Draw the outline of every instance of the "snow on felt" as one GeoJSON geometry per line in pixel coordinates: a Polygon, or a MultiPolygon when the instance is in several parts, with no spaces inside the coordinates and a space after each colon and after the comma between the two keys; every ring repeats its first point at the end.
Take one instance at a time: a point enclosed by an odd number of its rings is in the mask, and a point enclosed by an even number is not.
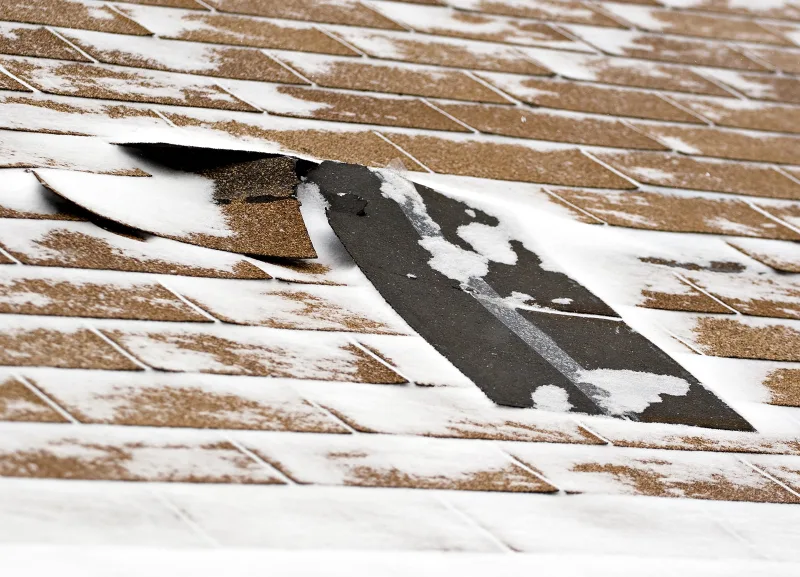
{"type": "Polygon", "coordinates": [[[216,183],[214,178],[174,170],[143,162],[154,176],[144,183],[139,179],[106,175],[90,175],[76,172],[37,170],[37,177],[50,189],[80,206],[110,220],[157,235],[207,247],[239,253],[296,258],[307,258],[315,256],[303,224],[296,199],[285,199],[264,203],[240,203],[219,204],[215,202],[216,183]]]}

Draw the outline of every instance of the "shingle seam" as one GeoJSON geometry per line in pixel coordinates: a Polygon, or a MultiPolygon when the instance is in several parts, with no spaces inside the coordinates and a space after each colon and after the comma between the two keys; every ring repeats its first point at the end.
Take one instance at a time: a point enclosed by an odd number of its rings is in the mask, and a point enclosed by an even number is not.
{"type": "Polygon", "coordinates": [[[148,31],[151,36],[158,37],[154,33],[145,26],[135,20],[129,15],[115,6],[113,2],[103,2],[102,5],[106,7],[113,12],[114,12],[126,20],[133,23],[143,29],[148,31]]]}
{"type": "Polygon", "coordinates": [[[765,470],[757,466],[746,459],[742,456],[737,456],[738,460],[772,482],[778,485],[796,497],[800,498],[800,493],[796,491],[789,486],[772,475],[765,470]]]}
{"type": "Polygon", "coordinates": [[[44,27],[52,34],[83,56],[89,59],[92,63],[99,64],[100,62],[92,55],[61,34],[59,30],[51,26],[44,27]]]}
{"type": "Polygon", "coordinates": [[[663,326],[658,327],[668,335],[678,342],[682,344],[690,350],[697,354],[701,356],[709,356],[704,352],[696,347],[689,341],[681,337],[675,333],[669,330],[663,326]]]}
{"type": "Polygon", "coordinates": [[[430,173],[436,173],[428,167],[417,158],[395,143],[386,136],[376,130],[372,130],[371,132],[395,148],[400,152],[416,163],[421,166],[430,173]]]}
{"type": "Polygon", "coordinates": [[[402,372],[402,371],[385,360],[361,343],[355,338],[348,335],[348,339],[352,345],[356,347],[364,353],[390,370],[406,380],[411,385],[417,385],[417,383],[407,375],[402,372]]]}
{"type": "Polygon", "coordinates": [[[83,326],[89,330],[104,341],[127,359],[145,371],[154,371],[151,367],[142,362],[119,345],[104,333],[87,322],[83,322],[83,326]]]}
{"type": "Polygon", "coordinates": [[[742,313],[736,309],[730,306],[706,290],[694,283],[690,280],[679,273],[673,271],[673,274],[678,280],[701,293],[714,301],[718,304],[732,312],[734,314],[742,316],[742,313]]]}
{"type": "Polygon", "coordinates": [[[196,535],[209,546],[215,548],[221,547],[221,544],[209,534],[181,508],[173,502],[165,495],[150,483],[144,483],[148,490],[168,512],[174,515],[192,531],[196,535]]]}
{"type": "Polygon", "coordinates": [[[777,217],[765,210],[761,208],[755,204],[751,201],[744,201],[749,207],[762,215],[779,224],[799,234],[800,234],[800,228],[793,225],[777,217]]]}
{"type": "Polygon", "coordinates": [[[151,108],[148,110],[150,110],[169,125],[170,127],[175,128],[180,128],[172,122],[168,117],[159,110],[155,108],[151,108]]]}
{"type": "Polygon", "coordinates": [[[418,99],[437,112],[445,116],[456,123],[474,133],[479,133],[479,131],[440,108],[438,107],[427,98],[421,97],[418,99]]]}
{"type": "Polygon", "coordinates": [[[222,322],[204,309],[167,285],[162,279],[157,279],[158,284],[168,291],[190,308],[202,316],[217,324],[221,324],[222,322]]]}
{"type": "MultiPolygon", "coordinates": [[[[709,126],[715,126],[714,122],[689,108],[683,105],[672,97],[672,94],[668,94],[661,92],[651,92],[647,91],[658,98],[696,118],[709,126]]],[[[671,121],[672,123],[679,124],[691,124],[691,123],[680,121],[671,121]]]]}
{"type": "Polygon", "coordinates": [[[0,245],[0,255],[1,255],[12,261],[13,264],[18,265],[24,266],[23,263],[6,250],[0,245]]]}
{"type": "MultiPolygon", "coordinates": [[[[324,26],[316,25],[312,27],[317,30],[333,40],[339,43],[360,55],[362,58],[369,56],[362,50],[330,32],[324,26]]],[[[346,58],[349,56],[344,56],[342,57],[346,58]]]]}
{"type": "Polygon", "coordinates": [[[43,92],[34,86],[28,83],[23,80],[9,71],[6,67],[0,64],[0,74],[4,74],[9,77],[16,81],[20,84],[34,93],[40,93],[43,92]]]}
{"type": "Polygon", "coordinates": [[[509,461],[527,472],[548,485],[549,485],[556,489],[558,494],[566,494],[565,490],[559,485],[555,483],[544,475],[532,468],[515,456],[505,451],[499,443],[495,442],[491,442],[494,448],[498,451],[509,461]]]}
{"type": "Polygon", "coordinates": [[[605,446],[612,447],[616,446],[610,439],[604,436],[599,433],[593,428],[589,426],[581,420],[573,417],[572,419],[578,426],[586,431],[593,436],[604,442],[605,446]]]}
{"type": "Polygon", "coordinates": [[[266,461],[228,434],[225,434],[221,436],[234,447],[238,451],[255,463],[262,467],[266,471],[279,477],[285,484],[292,485],[298,485],[297,481],[292,478],[275,466],[266,461]]]}
{"type": "Polygon", "coordinates": [[[631,183],[637,189],[641,187],[641,184],[637,181],[631,178],[614,167],[600,159],[593,154],[584,147],[579,148],[580,153],[587,157],[601,166],[605,168],[626,181],[631,183]]]}
{"type": "Polygon", "coordinates": [[[562,203],[568,206],[582,214],[597,221],[599,224],[608,225],[606,221],[586,210],[565,199],[559,195],[545,187],[542,190],[549,195],[557,199],[562,203]]]}
{"type": "Polygon", "coordinates": [[[446,496],[437,492],[432,493],[433,498],[443,505],[453,516],[459,518],[470,526],[474,528],[498,548],[500,552],[508,554],[519,553],[476,519],[449,501],[446,496]]]}
{"type": "Polygon", "coordinates": [[[292,73],[309,84],[309,85],[316,88],[317,84],[314,81],[304,75],[281,60],[276,56],[266,49],[262,49],[261,52],[270,59],[288,71],[292,73]]]}
{"type": "Polygon", "coordinates": [[[359,435],[362,434],[378,434],[376,433],[363,433],[352,426],[344,419],[340,417],[337,413],[309,398],[305,395],[301,395],[302,399],[321,412],[326,415],[335,423],[339,424],[347,430],[349,434],[359,435]]]}
{"type": "Polygon", "coordinates": [[[28,390],[34,394],[49,406],[63,418],[67,420],[71,424],[77,425],[82,423],[63,407],[50,397],[24,376],[20,374],[14,374],[14,377],[22,383],[28,390]]]}

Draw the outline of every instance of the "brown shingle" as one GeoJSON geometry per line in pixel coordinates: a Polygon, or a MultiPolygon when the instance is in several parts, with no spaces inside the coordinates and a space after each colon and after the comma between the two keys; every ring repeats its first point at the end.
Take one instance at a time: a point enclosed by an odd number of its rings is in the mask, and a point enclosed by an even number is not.
{"type": "Polygon", "coordinates": [[[758,100],[765,100],[792,103],[800,103],[800,79],[792,76],[782,76],[735,72],[729,71],[705,71],[721,82],[730,86],[750,98],[758,100]]]}
{"type": "Polygon", "coordinates": [[[389,138],[435,172],[504,180],[577,186],[620,188],[633,188],[632,184],[603,167],[577,150],[537,150],[523,145],[471,140],[455,140],[429,136],[385,133],[389,138]],[[482,162],[475,162],[479,157],[482,162]]]}
{"type": "Polygon", "coordinates": [[[675,97],[678,102],[719,125],[739,128],[785,132],[800,133],[800,106],[775,105],[762,102],[756,102],[737,99],[722,99],[691,97],[675,97]]]}
{"type": "Polygon", "coordinates": [[[25,264],[39,266],[108,270],[202,277],[252,279],[269,279],[270,275],[236,255],[227,255],[156,237],[151,238],[144,242],[108,232],[88,222],[61,223],[21,220],[13,222],[3,221],[0,230],[0,245],[25,264]]]}
{"type": "Polygon", "coordinates": [[[152,28],[160,37],[210,43],[269,48],[354,56],[356,52],[321,31],[306,24],[294,23],[286,21],[279,23],[256,18],[217,13],[210,13],[128,6],[124,9],[137,20],[152,28]]]}
{"type": "Polygon", "coordinates": [[[460,71],[435,69],[425,67],[349,59],[338,59],[318,57],[281,55],[280,59],[319,85],[327,87],[433,97],[493,103],[509,103],[507,99],[476,81],[460,71]]]}
{"type": "Polygon", "coordinates": [[[685,338],[697,349],[707,355],[734,358],[755,359],[781,361],[800,361],[800,333],[797,329],[796,324],[782,323],[778,321],[763,321],[756,323],[745,317],[739,319],[711,317],[699,317],[688,327],[688,331],[677,332],[677,336],[685,338]]]}
{"type": "Polygon", "coordinates": [[[1,71],[0,72],[0,90],[6,90],[32,92],[31,90],[16,80],[1,71]]]}
{"type": "Polygon", "coordinates": [[[195,311],[162,286],[151,281],[92,281],[79,277],[72,280],[69,275],[15,274],[1,274],[0,279],[0,313],[10,314],[129,319],[191,322],[210,322],[208,318],[195,311]]]}
{"type": "Polygon", "coordinates": [[[109,331],[108,335],[130,352],[156,368],[171,372],[196,372],[218,374],[260,376],[383,384],[401,384],[407,381],[339,335],[315,333],[313,338],[288,331],[239,328],[225,331],[201,332],[187,327],[182,330],[141,330],[109,331]]]}
{"type": "Polygon", "coordinates": [[[768,69],[768,68],[725,44],[687,38],[668,37],[656,34],[649,34],[630,31],[614,31],[612,35],[606,31],[570,25],[569,30],[582,39],[609,54],[627,57],[686,64],[759,71],[768,69]]]}
{"type": "Polygon", "coordinates": [[[531,104],[544,107],[620,116],[702,124],[703,122],[695,116],[677,107],[655,93],[636,90],[619,89],[595,84],[566,81],[539,79],[514,75],[484,74],[480,76],[517,98],[531,104]]]}
{"type": "Polygon", "coordinates": [[[513,47],[492,43],[477,42],[388,32],[340,28],[334,33],[369,55],[377,58],[415,63],[481,70],[489,70],[530,75],[553,75],[550,70],[531,61],[513,47]]]}
{"type": "Polygon", "coordinates": [[[259,386],[260,381],[239,377],[219,377],[203,375],[178,375],[160,374],[157,378],[141,373],[112,374],[106,373],[93,374],[59,371],[35,376],[34,382],[81,422],[152,427],[183,427],[199,429],[240,429],[326,433],[346,433],[347,429],[323,411],[303,399],[287,386],[272,382],[269,387],[259,386]]]}
{"type": "Polygon", "coordinates": [[[664,146],[616,120],[574,116],[535,110],[498,106],[438,103],[440,108],[481,132],[532,139],[602,146],[657,150],[667,150],[664,146]]]}
{"type": "Polygon", "coordinates": [[[770,392],[770,399],[768,403],[781,406],[800,407],[800,369],[786,368],[781,368],[770,372],[762,383],[770,392]]]}
{"type": "Polygon", "coordinates": [[[313,156],[317,158],[373,166],[384,167],[391,163],[399,161],[411,170],[425,170],[396,148],[372,132],[364,131],[345,132],[341,131],[328,131],[317,129],[279,130],[233,120],[204,120],[190,116],[167,113],[168,118],[178,126],[191,127],[202,127],[223,132],[247,140],[259,140],[277,143],[289,153],[293,152],[313,156]]]}
{"type": "Polygon", "coordinates": [[[613,225],[650,230],[658,230],[676,232],[691,232],[795,240],[800,240],[800,235],[787,227],[783,227],[755,210],[742,201],[711,197],[670,195],[652,192],[586,191],[554,189],[555,193],[572,203],[613,225]]]}
{"type": "Polygon", "coordinates": [[[198,3],[193,0],[109,0],[115,2],[120,2],[124,1],[125,3],[158,6],[199,10],[207,10],[207,8],[198,3]]]}
{"type": "Polygon", "coordinates": [[[669,6],[684,7],[688,10],[695,11],[706,11],[758,17],[796,20],[800,19],[800,9],[786,2],[750,2],[744,3],[737,0],[693,0],[688,4],[683,0],[660,0],[664,5],[669,6]]]}
{"type": "Polygon", "coordinates": [[[790,43],[784,38],[771,32],[756,21],[708,14],[700,14],[679,10],[669,10],[642,8],[619,7],[612,4],[606,8],[616,15],[649,32],[699,37],[720,40],[786,45],[790,43]]]}
{"type": "Polygon", "coordinates": [[[88,62],[90,60],[45,28],[26,26],[17,26],[5,25],[0,28],[0,53],[6,54],[88,62]]]}
{"type": "Polygon", "coordinates": [[[276,474],[238,450],[230,443],[207,437],[205,441],[194,438],[173,436],[155,439],[139,432],[117,431],[110,433],[81,426],[80,431],[64,427],[49,427],[6,435],[0,441],[0,476],[9,477],[164,482],[219,483],[249,483],[282,484],[276,474]]]}
{"type": "Polygon", "coordinates": [[[86,52],[101,62],[115,65],[194,74],[217,77],[297,84],[308,83],[258,50],[220,46],[214,46],[170,40],[129,38],[90,32],[74,32],[63,34],[86,52]]]}
{"type": "Polygon", "coordinates": [[[800,164],[800,137],[744,132],[714,128],[701,128],[637,123],[638,127],[669,145],[678,151],[687,154],[731,159],[792,164],[800,164]]]}
{"type": "MultiPolygon", "coordinates": [[[[279,86],[274,88],[279,96],[272,98],[268,91],[256,89],[254,94],[245,96],[269,113],[280,115],[346,122],[461,132],[470,132],[465,128],[420,100],[396,97],[386,97],[286,86],[279,86]],[[287,105],[283,106],[283,101],[287,101],[287,105]]],[[[233,93],[240,93],[233,87],[233,93]]]]}
{"type": "Polygon", "coordinates": [[[766,61],[778,70],[788,74],[800,74],[800,50],[792,50],[770,47],[760,47],[748,46],[746,51],[765,61],[766,61]]]}
{"type": "Polygon", "coordinates": [[[800,203],[783,203],[781,204],[758,204],[759,207],[770,214],[796,228],[800,228],[800,203]]]}
{"type": "Polygon", "coordinates": [[[191,79],[165,72],[135,70],[91,64],[63,63],[52,61],[13,60],[3,59],[0,63],[13,73],[46,93],[89,98],[216,108],[228,110],[257,111],[253,107],[239,100],[210,81],[191,79]]]}
{"type": "Polygon", "coordinates": [[[35,322],[16,325],[6,321],[0,331],[0,365],[15,366],[42,366],[68,368],[112,370],[142,370],[139,366],[121,354],[110,345],[90,330],[81,328],[63,329],[35,326],[35,322]]]}
{"type": "Polygon", "coordinates": [[[65,423],[66,419],[57,412],[42,399],[16,378],[0,378],[0,421],[65,423]]]}
{"type": "Polygon", "coordinates": [[[754,259],[781,272],[800,273],[800,245],[794,243],[777,241],[765,241],[750,239],[741,239],[728,241],[729,244],[754,259]]]}
{"type": "Polygon", "coordinates": [[[260,2],[256,0],[209,0],[210,4],[222,12],[227,12],[275,18],[292,19],[310,22],[317,22],[376,28],[382,28],[403,30],[403,28],[379,13],[354,0],[284,0],[280,2],[260,2]]]}
{"type": "Polygon", "coordinates": [[[106,6],[98,3],[69,0],[0,0],[0,20],[57,26],[62,27],[84,29],[122,34],[137,35],[152,35],[150,31],[106,6]]]}
{"type": "Polygon", "coordinates": [[[592,6],[576,0],[527,0],[523,2],[512,2],[505,0],[450,0],[450,4],[458,8],[499,15],[550,21],[616,27],[621,26],[616,21],[595,10],[592,6]]]}
{"type": "Polygon", "coordinates": [[[741,163],[708,161],[677,155],[641,152],[626,152],[622,153],[598,153],[599,157],[632,178],[646,184],[676,188],[681,188],[800,200],[800,184],[771,168],[741,163]]]}
{"type": "Polygon", "coordinates": [[[697,286],[703,289],[729,306],[746,315],[793,319],[800,319],[800,286],[796,281],[779,276],[766,277],[749,274],[739,274],[732,277],[730,274],[704,271],[687,273],[686,277],[697,286]]]}

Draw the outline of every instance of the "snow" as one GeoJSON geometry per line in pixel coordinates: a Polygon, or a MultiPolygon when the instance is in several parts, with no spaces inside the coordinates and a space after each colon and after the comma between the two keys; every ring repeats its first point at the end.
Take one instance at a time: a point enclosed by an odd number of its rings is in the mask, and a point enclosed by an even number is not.
{"type": "Polygon", "coordinates": [[[582,381],[598,389],[597,394],[593,397],[610,415],[623,416],[629,413],[640,413],[647,409],[651,404],[661,402],[661,395],[684,396],[689,392],[690,384],[685,380],[678,377],[666,375],[659,375],[628,370],[600,369],[582,371],[579,376],[582,381]]]}
{"type": "Polygon", "coordinates": [[[552,385],[544,385],[537,388],[532,394],[533,406],[535,409],[555,412],[569,412],[572,408],[571,404],[568,400],[568,394],[563,388],[552,385]]]}

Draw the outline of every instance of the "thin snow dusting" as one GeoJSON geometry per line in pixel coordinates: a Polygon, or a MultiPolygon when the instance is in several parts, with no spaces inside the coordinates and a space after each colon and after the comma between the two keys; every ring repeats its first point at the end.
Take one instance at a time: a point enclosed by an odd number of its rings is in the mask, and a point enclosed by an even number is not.
{"type": "Polygon", "coordinates": [[[685,380],[674,376],[645,373],[629,370],[601,369],[580,371],[579,380],[597,389],[592,399],[612,415],[621,416],[631,413],[640,413],[647,409],[651,404],[661,402],[661,395],[684,396],[689,392],[690,384],[685,380]]]}
{"type": "Polygon", "coordinates": [[[557,412],[568,412],[572,410],[572,406],[568,399],[568,394],[563,388],[553,385],[544,385],[537,388],[532,394],[533,408],[546,411],[557,412]]]}

